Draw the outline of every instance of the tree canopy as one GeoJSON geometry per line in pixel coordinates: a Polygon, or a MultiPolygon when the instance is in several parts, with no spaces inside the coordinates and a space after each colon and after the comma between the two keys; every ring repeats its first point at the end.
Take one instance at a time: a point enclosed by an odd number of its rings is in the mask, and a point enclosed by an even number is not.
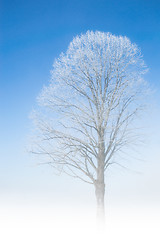
{"type": "Polygon", "coordinates": [[[145,85],[143,78],[146,68],[139,48],[126,37],[116,36],[109,33],[88,31],[87,33],[75,37],[69,45],[66,53],[61,53],[60,57],[54,61],[53,68],[49,85],[44,87],[38,99],[43,114],[34,114],[34,118],[38,131],[38,137],[36,141],[36,147],[33,151],[40,154],[45,155],[45,162],[59,170],[89,183],[95,184],[97,180],[97,176],[99,169],[99,163],[103,161],[103,171],[105,172],[109,165],[113,163],[112,157],[125,146],[132,142],[132,130],[130,126],[141,106],[140,96],[144,93],[145,85]]]}

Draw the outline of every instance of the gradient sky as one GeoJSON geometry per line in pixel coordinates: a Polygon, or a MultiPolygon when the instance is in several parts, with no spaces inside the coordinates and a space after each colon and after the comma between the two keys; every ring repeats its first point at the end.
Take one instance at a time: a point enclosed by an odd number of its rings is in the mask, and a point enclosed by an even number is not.
{"type": "Polygon", "coordinates": [[[45,196],[48,196],[48,200],[58,195],[58,198],[67,194],[69,200],[71,195],[74,199],[74,192],[78,200],[79,189],[81,193],[87,193],[84,199],[84,203],[88,198],[88,202],[93,197],[92,192],[94,190],[87,186],[67,177],[58,177],[52,174],[52,170],[45,167],[36,168],[36,163],[33,158],[26,152],[27,136],[30,134],[31,122],[28,116],[36,104],[36,98],[45,83],[46,85],[50,77],[50,71],[54,60],[62,51],[66,51],[68,45],[77,34],[84,33],[88,30],[110,32],[116,35],[126,35],[141,48],[144,59],[149,69],[149,73],[145,76],[155,90],[151,105],[153,105],[152,114],[146,116],[146,120],[151,129],[148,132],[152,134],[148,142],[148,146],[143,149],[145,158],[148,157],[149,162],[143,168],[145,172],[143,177],[136,177],[123,171],[119,173],[115,171],[110,178],[114,179],[113,184],[109,183],[110,188],[115,189],[115,196],[120,194],[120,188],[123,194],[127,194],[130,184],[132,188],[131,192],[138,193],[149,183],[149,190],[144,190],[144,194],[153,195],[160,198],[160,191],[158,182],[160,182],[159,172],[160,166],[159,162],[160,126],[160,78],[160,0],[67,0],[1,0],[0,7],[0,112],[0,195],[4,196],[20,194],[25,199],[30,194],[35,195],[40,193],[45,196]],[[139,191],[135,188],[139,184],[139,191]],[[126,179],[128,179],[129,185],[126,184],[126,179]],[[76,185],[78,184],[79,188],[77,191],[76,185]],[[64,182],[68,187],[64,187],[64,182]],[[72,189],[68,188],[72,185],[72,189]]]}

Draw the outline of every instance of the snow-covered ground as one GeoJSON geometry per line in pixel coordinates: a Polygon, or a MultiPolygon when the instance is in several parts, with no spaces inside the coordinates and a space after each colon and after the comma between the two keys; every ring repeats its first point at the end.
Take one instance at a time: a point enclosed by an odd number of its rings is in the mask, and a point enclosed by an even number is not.
{"type": "Polygon", "coordinates": [[[63,208],[58,207],[54,208],[50,206],[15,206],[8,206],[4,204],[0,206],[0,239],[5,240],[33,240],[46,240],[77,239],[75,240],[83,239],[92,240],[96,239],[123,240],[141,240],[143,239],[148,240],[152,239],[156,240],[160,240],[160,209],[156,208],[146,208],[140,209],[111,207],[108,212],[106,219],[105,235],[99,233],[96,226],[95,215],[93,212],[80,209],[63,207],[63,208]]]}

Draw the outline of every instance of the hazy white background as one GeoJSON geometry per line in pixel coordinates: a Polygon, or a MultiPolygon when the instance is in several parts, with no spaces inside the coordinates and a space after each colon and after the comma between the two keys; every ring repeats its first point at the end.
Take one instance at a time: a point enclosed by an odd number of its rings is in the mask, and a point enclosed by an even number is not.
{"type": "MultiPolygon", "coordinates": [[[[23,150],[21,154],[22,158],[17,167],[17,171],[13,172],[11,168],[4,172],[1,190],[0,207],[0,224],[1,228],[0,235],[1,239],[85,239],[96,239],[100,237],[96,225],[96,208],[94,192],[94,188],[78,180],[73,179],[65,175],[57,176],[53,174],[53,169],[48,166],[37,166],[37,159],[23,150]]],[[[131,170],[127,170],[115,166],[106,174],[106,219],[105,236],[101,236],[101,239],[105,238],[112,239],[159,239],[160,235],[159,231],[160,213],[160,176],[159,172],[160,168],[160,160],[159,162],[160,151],[158,141],[160,134],[159,122],[160,118],[158,106],[155,105],[150,113],[152,113],[151,119],[146,119],[143,126],[145,127],[146,139],[145,146],[137,148],[138,152],[135,156],[130,156],[131,151],[127,156],[129,163],[125,160],[127,165],[131,170]],[[139,175],[134,170],[142,172],[139,175]],[[136,159],[138,155],[140,160],[136,159]]]]}

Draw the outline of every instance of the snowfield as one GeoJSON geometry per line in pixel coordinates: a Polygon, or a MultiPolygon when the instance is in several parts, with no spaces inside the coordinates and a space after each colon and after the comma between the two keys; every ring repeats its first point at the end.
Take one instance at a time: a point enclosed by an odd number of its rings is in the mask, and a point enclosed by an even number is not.
{"type": "Polygon", "coordinates": [[[152,239],[156,240],[160,239],[159,227],[160,217],[160,213],[159,209],[130,209],[110,208],[110,209],[106,218],[105,234],[99,233],[95,220],[95,216],[87,211],[84,212],[82,209],[66,208],[61,209],[58,207],[54,209],[46,206],[41,207],[39,206],[7,206],[5,205],[0,207],[0,239],[5,240],[26,240],[31,239],[45,240],[78,239],[93,239],[128,240],[139,240],[143,239],[148,240],[152,239]]]}

